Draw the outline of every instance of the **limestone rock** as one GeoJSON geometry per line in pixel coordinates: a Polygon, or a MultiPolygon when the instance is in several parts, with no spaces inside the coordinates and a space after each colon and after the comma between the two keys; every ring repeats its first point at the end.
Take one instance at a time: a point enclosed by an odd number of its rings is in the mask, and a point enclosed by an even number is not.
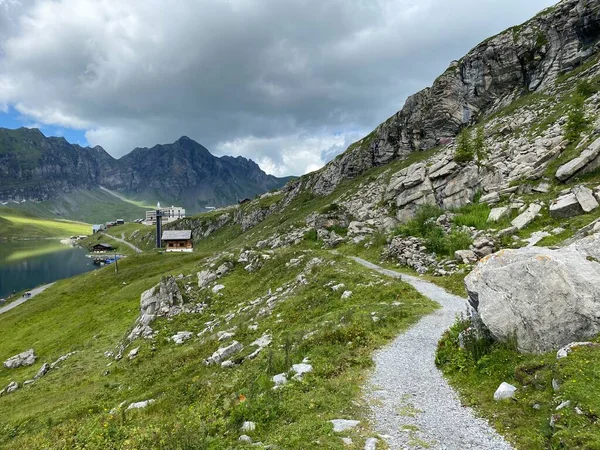
{"type": "Polygon", "coordinates": [[[302,380],[305,374],[309,373],[313,371],[313,366],[309,364],[305,363],[300,363],[302,364],[296,364],[292,366],[292,370],[295,374],[292,379],[298,380],[302,380]]]}
{"type": "Polygon", "coordinates": [[[333,431],[337,433],[345,432],[353,429],[357,427],[361,422],[357,420],[335,419],[330,421],[333,425],[333,431]]]}
{"type": "Polygon", "coordinates": [[[509,207],[497,207],[499,208],[494,208],[491,210],[487,220],[489,222],[497,222],[504,218],[509,216],[511,211],[509,207]]]}
{"type": "Polygon", "coordinates": [[[561,166],[556,173],[556,178],[561,181],[567,180],[578,172],[600,155],[600,138],[595,141],[576,158],[561,166]]]}
{"type": "Polygon", "coordinates": [[[10,382],[4,389],[0,391],[0,396],[4,395],[2,394],[7,394],[12,393],[19,389],[19,383],[12,381],[14,382],[10,382]]]}
{"type": "Polygon", "coordinates": [[[4,367],[11,369],[27,366],[30,366],[34,364],[37,358],[33,349],[31,349],[26,351],[12,357],[8,359],[4,362],[4,367]]]}
{"type": "Polygon", "coordinates": [[[573,342],[560,349],[557,353],[557,359],[561,359],[565,358],[576,349],[582,347],[593,347],[600,348],[600,344],[595,343],[591,342],[573,342]]]}
{"type": "Polygon", "coordinates": [[[217,274],[209,270],[205,270],[198,273],[198,287],[202,289],[208,287],[209,284],[217,279],[217,274]]]}
{"type": "Polygon", "coordinates": [[[592,191],[588,188],[584,186],[577,186],[573,188],[573,193],[576,197],[581,207],[584,212],[588,213],[600,207],[600,205],[594,196],[592,191]]]}
{"type": "Polygon", "coordinates": [[[565,196],[560,197],[554,202],[550,205],[550,215],[555,218],[567,218],[583,214],[583,210],[575,195],[571,193],[565,196]]]}
{"type": "Polygon", "coordinates": [[[37,380],[41,378],[47,374],[49,372],[50,368],[50,364],[46,363],[44,363],[37,373],[34,378],[34,380],[37,380]]]}
{"type": "Polygon", "coordinates": [[[375,438],[368,438],[365,443],[365,445],[364,450],[376,450],[379,441],[375,438]]]}
{"type": "Polygon", "coordinates": [[[127,410],[142,409],[146,408],[150,405],[154,403],[156,401],[153,399],[149,399],[149,400],[133,403],[128,406],[127,410]]]}
{"type": "Polygon", "coordinates": [[[464,264],[470,264],[474,263],[478,261],[478,258],[476,254],[471,250],[460,250],[455,252],[455,259],[460,262],[464,264]]]}
{"type": "Polygon", "coordinates": [[[216,352],[214,352],[212,356],[208,358],[205,362],[206,365],[214,365],[219,364],[230,356],[234,355],[243,349],[243,345],[237,341],[233,341],[230,345],[223,347],[219,348],[216,352]]]}
{"type": "Polygon", "coordinates": [[[154,334],[150,326],[154,319],[158,317],[170,317],[178,314],[182,311],[183,303],[183,298],[176,281],[175,277],[170,276],[161,280],[159,284],[141,294],[141,298],[140,315],[136,321],[134,328],[128,337],[131,342],[138,337],[151,338],[154,334]]]}
{"type": "Polygon", "coordinates": [[[534,221],[537,215],[542,209],[541,205],[534,203],[529,205],[528,209],[512,221],[512,226],[520,230],[528,226],[532,222],[534,221]]]}
{"type": "Polygon", "coordinates": [[[505,382],[503,382],[499,387],[494,394],[494,400],[499,401],[513,398],[517,390],[516,387],[505,382]]]}
{"type": "Polygon", "coordinates": [[[182,344],[193,337],[193,333],[191,332],[185,331],[181,331],[172,336],[171,339],[174,343],[180,345],[182,344]]]}
{"type": "Polygon", "coordinates": [[[465,279],[471,305],[479,314],[481,319],[496,339],[505,341],[515,336],[520,350],[529,353],[539,353],[558,349],[571,342],[593,337],[600,333],[600,321],[597,312],[600,308],[600,264],[587,258],[599,254],[600,250],[596,249],[598,242],[592,239],[578,248],[574,245],[557,250],[534,247],[500,251],[482,262],[465,279]]]}

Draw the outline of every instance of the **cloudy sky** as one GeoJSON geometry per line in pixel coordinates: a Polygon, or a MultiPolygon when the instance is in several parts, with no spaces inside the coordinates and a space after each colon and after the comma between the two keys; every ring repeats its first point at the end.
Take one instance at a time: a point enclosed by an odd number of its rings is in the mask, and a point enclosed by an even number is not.
{"type": "Polygon", "coordinates": [[[101,145],[116,158],[136,148],[171,142],[186,134],[217,154],[241,155],[256,160],[266,171],[279,176],[304,173],[316,169],[402,107],[407,96],[428,85],[455,60],[486,37],[526,20],[555,0],[309,0],[0,0],[0,127],[38,126],[48,135],[65,136],[69,141],[85,145],[101,145]]]}

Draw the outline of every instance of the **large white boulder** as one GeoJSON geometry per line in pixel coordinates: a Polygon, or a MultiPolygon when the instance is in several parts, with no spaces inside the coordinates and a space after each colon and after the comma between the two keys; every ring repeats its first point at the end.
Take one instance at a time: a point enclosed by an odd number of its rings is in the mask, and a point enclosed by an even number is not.
{"type": "Polygon", "coordinates": [[[572,342],[584,340],[600,335],[600,266],[598,262],[600,238],[596,235],[559,250],[532,247],[515,250],[503,250],[485,259],[466,277],[465,282],[469,294],[471,306],[477,310],[482,320],[494,337],[500,340],[516,339],[519,350],[530,353],[539,353],[558,349],[572,342]]]}
{"type": "Polygon", "coordinates": [[[31,349],[26,351],[12,357],[4,361],[4,367],[9,368],[7,369],[12,369],[25,366],[30,366],[34,364],[36,360],[36,356],[33,349],[31,349]]]}

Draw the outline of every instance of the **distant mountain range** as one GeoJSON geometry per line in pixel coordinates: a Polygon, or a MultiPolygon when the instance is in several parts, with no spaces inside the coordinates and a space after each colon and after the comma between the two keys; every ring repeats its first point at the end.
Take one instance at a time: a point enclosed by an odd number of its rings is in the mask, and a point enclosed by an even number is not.
{"type": "Polygon", "coordinates": [[[141,203],[154,204],[158,201],[183,206],[191,212],[198,212],[209,206],[215,207],[224,206],[281,187],[294,177],[280,178],[265,174],[255,162],[242,157],[216,157],[200,144],[184,136],[172,144],[158,145],[151,148],[138,148],[119,159],[112,158],[100,145],[93,148],[70,144],[63,138],[47,137],[38,129],[21,128],[12,130],[0,128],[0,202],[53,202],[71,196],[74,191],[98,190],[101,186],[141,203]]]}

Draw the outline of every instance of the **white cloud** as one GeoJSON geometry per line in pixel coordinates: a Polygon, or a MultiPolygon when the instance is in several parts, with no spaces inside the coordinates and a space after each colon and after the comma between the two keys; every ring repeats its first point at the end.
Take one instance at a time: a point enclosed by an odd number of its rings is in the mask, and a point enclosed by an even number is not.
{"type": "Polygon", "coordinates": [[[406,97],[430,83],[454,59],[459,57],[482,39],[522,20],[551,4],[552,0],[403,0],[205,0],[201,2],[194,0],[0,0],[0,110],[11,106],[31,120],[48,125],[86,130],[88,141],[118,156],[138,147],[173,141],[185,134],[212,150],[250,157],[275,174],[299,174],[322,165],[333,153],[343,150],[349,137],[367,132],[399,108],[406,97]]]}

